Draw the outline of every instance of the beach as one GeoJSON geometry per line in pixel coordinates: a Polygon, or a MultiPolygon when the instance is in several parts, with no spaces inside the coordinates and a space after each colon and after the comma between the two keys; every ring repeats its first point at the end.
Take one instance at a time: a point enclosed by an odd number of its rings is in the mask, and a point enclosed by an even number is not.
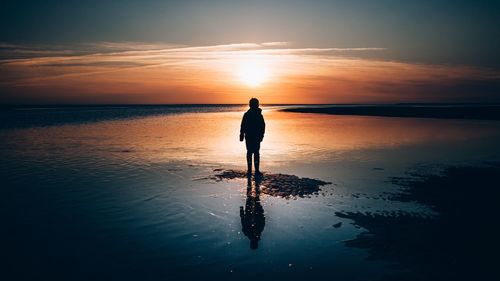
{"type": "Polygon", "coordinates": [[[495,120],[500,120],[500,105],[490,104],[397,104],[387,105],[382,104],[378,105],[341,105],[331,106],[325,105],[317,107],[312,106],[297,108],[288,108],[283,110],[289,112],[316,113],[338,115],[373,116],[388,117],[426,118],[453,119],[495,120]]]}
{"type": "MultiPolygon", "coordinates": [[[[473,273],[459,269],[470,262],[473,245],[465,238],[470,237],[484,248],[488,245],[488,229],[498,208],[491,190],[498,186],[498,164],[500,160],[500,122],[494,118],[418,118],[423,115],[398,118],[389,110],[385,116],[368,116],[321,114],[311,106],[263,106],[267,132],[261,145],[261,166],[265,176],[260,182],[241,173],[245,168],[245,147],[238,139],[240,121],[246,106],[106,106],[70,108],[59,107],[6,109],[1,113],[16,121],[0,125],[2,194],[2,217],[6,224],[3,239],[7,246],[4,253],[8,258],[5,268],[20,279],[84,280],[93,279],[149,280],[214,278],[252,280],[327,278],[342,280],[435,280],[473,273]],[[244,227],[248,204],[258,209],[259,245],[253,249],[244,227]],[[457,263],[437,262],[450,256],[457,257],[457,263]],[[419,251],[423,246],[435,245],[433,252],[419,251]],[[417,239],[411,227],[417,227],[422,240],[417,239]],[[247,192],[248,187],[261,190],[259,194],[247,192]],[[461,230],[466,231],[450,239],[461,230]],[[429,254],[437,259],[426,259],[429,254]],[[438,230],[442,235],[432,236],[438,230]]],[[[490,257],[474,255],[473,268],[488,273],[490,257]]]]}

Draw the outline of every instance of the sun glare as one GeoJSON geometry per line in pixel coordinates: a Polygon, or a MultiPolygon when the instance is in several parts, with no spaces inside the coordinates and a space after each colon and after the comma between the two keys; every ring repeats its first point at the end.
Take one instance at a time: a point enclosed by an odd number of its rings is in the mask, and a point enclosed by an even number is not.
{"type": "Polygon", "coordinates": [[[269,80],[269,76],[270,76],[268,68],[262,61],[256,60],[250,60],[242,63],[238,74],[240,81],[248,86],[252,87],[256,87],[269,80]]]}

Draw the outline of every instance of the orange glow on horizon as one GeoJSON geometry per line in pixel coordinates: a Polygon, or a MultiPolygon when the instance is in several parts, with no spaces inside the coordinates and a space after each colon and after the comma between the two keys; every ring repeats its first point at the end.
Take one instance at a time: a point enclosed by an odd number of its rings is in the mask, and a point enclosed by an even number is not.
{"type": "Polygon", "coordinates": [[[500,81],[500,73],[491,70],[464,66],[429,65],[338,56],[333,49],[289,48],[285,45],[233,44],[229,45],[194,47],[165,47],[161,49],[141,50],[131,47],[130,51],[11,60],[0,65],[0,73],[7,73],[0,80],[0,90],[6,94],[2,96],[0,102],[19,101],[29,101],[35,103],[217,103],[243,103],[251,96],[260,97],[263,103],[344,103],[438,101],[447,98],[446,94],[462,81],[500,81]]]}

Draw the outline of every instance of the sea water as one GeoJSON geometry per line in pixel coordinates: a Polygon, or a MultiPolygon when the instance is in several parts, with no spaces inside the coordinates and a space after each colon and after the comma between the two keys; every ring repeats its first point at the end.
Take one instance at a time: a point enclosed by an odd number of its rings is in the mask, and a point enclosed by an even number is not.
{"type": "Polygon", "coordinates": [[[219,182],[209,178],[222,169],[246,169],[244,143],[239,142],[239,127],[245,106],[206,106],[137,106],[21,107],[2,109],[0,128],[2,235],[5,272],[20,279],[74,279],[167,280],[177,278],[228,278],[272,280],[278,278],[296,279],[322,277],[344,280],[375,279],[394,267],[390,264],[366,260],[368,254],[362,250],[345,247],[344,242],[364,232],[348,220],[336,216],[334,212],[384,212],[401,211],[433,216],[427,206],[391,201],[390,196],[400,191],[400,187],[393,184],[390,178],[408,175],[408,171],[421,170],[433,173],[449,165],[479,165],[500,159],[500,122],[492,121],[343,116],[280,112],[285,106],[263,106],[267,132],[261,147],[261,167],[264,172],[282,173],[323,180],[332,183],[323,187],[319,194],[303,198],[285,198],[259,195],[266,220],[257,249],[251,249],[249,240],[242,232],[240,209],[247,200],[247,181],[240,179],[219,182]]]}

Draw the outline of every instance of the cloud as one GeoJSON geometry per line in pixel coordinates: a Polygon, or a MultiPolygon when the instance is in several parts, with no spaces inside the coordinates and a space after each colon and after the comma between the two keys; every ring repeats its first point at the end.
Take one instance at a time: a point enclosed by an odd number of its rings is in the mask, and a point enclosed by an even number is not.
{"type": "Polygon", "coordinates": [[[330,50],[337,51],[383,51],[387,50],[387,48],[373,47],[367,47],[363,48],[330,48],[330,50]]]}
{"type": "Polygon", "coordinates": [[[289,45],[289,42],[282,42],[276,41],[278,42],[266,42],[259,44],[262,46],[269,46],[273,47],[280,46],[285,46],[289,45]]]}
{"type": "MultiPolygon", "coordinates": [[[[232,102],[249,93],[249,89],[238,81],[238,70],[246,63],[257,60],[265,65],[271,76],[267,84],[258,89],[260,93],[276,99],[268,102],[284,103],[295,102],[357,102],[382,100],[388,102],[399,102],[422,99],[436,101],[454,100],[459,95],[464,101],[468,98],[472,101],[479,96],[484,100],[500,100],[500,75],[498,71],[479,67],[422,64],[362,58],[361,54],[387,51],[380,47],[326,48],[295,48],[288,42],[241,43],[206,46],[188,46],[160,43],[124,42],[101,42],[64,46],[25,46],[0,43],[0,62],[0,93],[17,93],[19,101],[32,99],[43,100],[43,96],[50,92],[51,100],[64,96],[66,91],[90,97],[112,94],[115,99],[118,93],[123,93],[123,99],[117,98],[117,103],[140,99],[139,96],[131,100],[130,95],[148,94],[148,101],[154,101],[154,96],[158,95],[158,102],[181,101],[184,93],[191,93],[188,97],[202,100],[201,95],[214,95],[214,102],[232,102]]],[[[187,99],[187,94],[185,103],[198,101],[187,99]]],[[[8,101],[0,95],[0,102],[8,101]]]]}

